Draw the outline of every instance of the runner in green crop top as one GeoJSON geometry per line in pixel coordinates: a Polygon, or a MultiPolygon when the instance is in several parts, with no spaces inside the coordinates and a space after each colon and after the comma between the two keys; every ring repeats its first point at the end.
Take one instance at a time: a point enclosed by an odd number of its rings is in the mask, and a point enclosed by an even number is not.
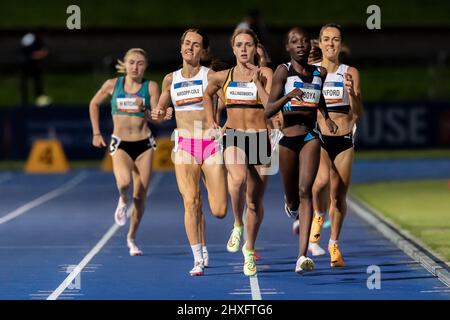
{"type": "Polygon", "coordinates": [[[118,225],[125,225],[127,218],[127,210],[130,204],[128,192],[133,183],[133,200],[134,206],[131,216],[131,221],[127,239],[130,255],[135,256],[143,255],[135,241],[137,229],[144,212],[146,195],[150,180],[153,151],[156,146],[153,136],[148,126],[147,119],[150,119],[150,106],[156,106],[159,98],[159,89],[157,83],[142,79],[148,64],[146,51],[135,48],[129,50],[124,57],[124,62],[120,61],[117,67],[118,71],[126,75],[116,78],[107,80],[93,98],[90,103],[89,109],[93,132],[92,144],[99,148],[107,146],[101,134],[99,122],[99,108],[101,104],[111,100],[112,115],[114,128],[109,149],[112,158],[114,175],[120,196],[114,217],[118,225]]]}

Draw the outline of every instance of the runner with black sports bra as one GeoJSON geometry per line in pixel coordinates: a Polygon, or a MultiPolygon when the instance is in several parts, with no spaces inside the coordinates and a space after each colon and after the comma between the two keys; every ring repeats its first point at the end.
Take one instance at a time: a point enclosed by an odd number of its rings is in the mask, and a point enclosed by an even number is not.
{"type": "Polygon", "coordinates": [[[280,167],[284,185],[285,195],[285,210],[287,215],[294,219],[300,219],[299,254],[295,269],[297,273],[313,270],[314,262],[306,256],[313,213],[312,196],[312,186],[318,169],[320,157],[320,144],[319,135],[315,129],[318,109],[323,115],[327,126],[331,132],[335,132],[337,128],[334,122],[329,118],[322,93],[322,86],[327,74],[326,69],[308,64],[308,58],[311,48],[310,38],[307,32],[303,29],[296,27],[288,31],[286,48],[292,60],[288,63],[279,65],[275,72],[268,103],[266,107],[265,116],[269,118],[279,111],[283,110],[284,126],[284,136],[280,141],[280,167]]]}
{"type": "Polygon", "coordinates": [[[212,99],[214,94],[222,88],[225,98],[227,117],[223,136],[224,158],[228,174],[228,189],[230,194],[234,219],[234,226],[226,248],[230,253],[239,251],[243,229],[243,210],[246,203],[246,221],[245,225],[247,237],[246,241],[242,247],[244,262],[243,270],[245,275],[251,276],[257,273],[254,251],[256,238],[263,219],[263,197],[268,177],[262,174],[262,168],[270,162],[271,149],[264,111],[264,106],[268,98],[268,93],[272,80],[272,72],[269,68],[257,66],[259,59],[256,52],[258,41],[256,34],[251,29],[238,29],[232,36],[231,43],[236,60],[236,67],[215,73],[211,78],[204,95],[205,109],[209,126],[215,131],[219,128],[213,117],[212,99]]]}
{"type": "Polygon", "coordinates": [[[92,143],[96,147],[107,147],[100,131],[99,122],[99,106],[110,98],[114,128],[109,147],[109,151],[112,158],[114,175],[120,196],[114,217],[117,224],[121,226],[125,225],[127,218],[127,211],[129,204],[128,190],[133,182],[133,202],[134,206],[131,215],[131,221],[127,239],[130,255],[137,256],[144,254],[135,242],[136,233],[145,210],[146,193],[149,185],[152,168],[153,149],[157,146],[148,125],[147,120],[150,116],[150,107],[157,104],[159,97],[158,83],[143,79],[148,63],[147,53],[143,50],[138,48],[132,48],[126,53],[123,61],[118,62],[117,71],[126,75],[116,78],[107,80],[93,98],[89,106],[93,135],[92,143]]]}
{"type": "Polygon", "coordinates": [[[330,117],[339,127],[338,132],[330,132],[322,115],[318,114],[318,122],[323,141],[322,145],[320,167],[314,184],[313,191],[315,206],[315,215],[312,226],[310,242],[310,249],[314,255],[319,255],[325,252],[319,245],[324,212],[320,205],[323,192],[329,183],[329,194],[330,204],[329,211],[332,223],[331,232],[328,248],[332,267],[343,267],[345,263],[338,244],[340,234],[347,207],[346,202],[346,197],[351,178],[352,166],[354,151],[354,135],[357,121],[362,114],[363,108],[360,90],[360,84],[359,73],[357,69],[341,63],[339,57],[342,46],[342,37],[341,26],[334,24],[327,24],[321,28],[319,39],[319,45],[322,52],[322,61],[317,64],[327,69],[328,73],[324,85],[323,92],[330,117]]]}
{"type": "Polygon", "coordinates": [[[169,106],[174,105],[177,127],[175,134],[175,146],[173,150],[173,159],[178,187],[183,199],[185,211],[185,226],[187,235],[194,257],[194,266],[189,274],[193,276],[200,276],[204,274],[204,268],[209,266],[209,255],[206,248],[205,231],[205,220],[202,210],[202,203],[200,189],[200,177],[202,177],[208,193],[208,199],[212,214],[218,218],[224,218],[227,212],[227,188],[225,170],[223,163],[221,150],[214,139],[206,137],[204,131],[207,127],[204,109],[203,94],[214,71],[200,64],[209,49],[209,40],[206,34],[198,29],[187,29],[181,37],[181,53],[183,60],[183,68],[166,75],[163,81],[161,96],[157,107],[152,112],[152,118],[161,120],[169,106]]]}

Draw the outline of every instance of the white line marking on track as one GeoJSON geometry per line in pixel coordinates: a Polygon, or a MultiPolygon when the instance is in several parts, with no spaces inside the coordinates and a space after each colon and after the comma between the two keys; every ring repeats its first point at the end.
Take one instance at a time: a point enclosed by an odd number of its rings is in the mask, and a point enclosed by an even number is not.
{"type": "Polygon", "coordinates": [[[63,185],[52,191],[44,195],[39,197],[32,201],[25,204],[11,212],[8,213],[0,218],[0,225],[14,219],[32,209],[40,205],[57,197],[73,188],[85,179],[89,175],[85,172],[82,172],[76,176],[72,179],[63,185]]]}
{"type": "MultiPolygon", "coordinates": [[[[82,271],[91,260],[105,245],[120,227],[114,223],[107,232],[88,254],[84,257],[81,261],[66,278],[47,298],[47,300],[56,300],[82,271]]],[[[164,175],[160,174],[155,176],[152,180],[148,191],[147,196],[151,194],[156,186],[157,186],[162,179],[164,175]]]]}

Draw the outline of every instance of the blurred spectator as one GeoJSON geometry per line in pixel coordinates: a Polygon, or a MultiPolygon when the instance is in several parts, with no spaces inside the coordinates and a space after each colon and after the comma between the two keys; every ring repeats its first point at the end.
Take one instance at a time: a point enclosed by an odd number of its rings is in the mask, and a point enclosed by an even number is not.
{"type": "Polygon", "coordinates": [[[255,32],[258,37],[259,41],[262,43],[267,43],[268,33],[265,25],[262,18],[259,10],[257,9],[252,9],[250,10],[249,10],[244,20],[237,25],[236,30],[241,29],[248,28],[246,29],[251,29],[255,32]]]}
{"type": "Polygon", "coordinates": [[[45,46],[44,39],[44,28],[40,28],[35,31],[25,34],[21,40],[21,51],[22,55],[20,84],[21,98],[21,104],[25,106],[29,105],[29,97],[28,82],[30,78],[34,84],[34,92],[35,104],[41,107],[49,105],[51,101],[50,97],[44,95],[43,78],[43,70],[42,63],[48,54],[48,50],[45,46]]]}

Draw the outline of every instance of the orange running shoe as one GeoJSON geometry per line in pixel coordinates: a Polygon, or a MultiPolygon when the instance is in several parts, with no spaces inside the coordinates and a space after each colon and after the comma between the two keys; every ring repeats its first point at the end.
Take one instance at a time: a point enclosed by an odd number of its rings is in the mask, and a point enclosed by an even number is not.
{"type": "Polygon", "coordinates": [[[344,260],[340,251],[337,243],[328,246],[329,254],[330,254],[331,264],[330,262],[331,267],[344,267],[345,265],[344,260]]]}
{"type": "Polygon", "coordinates": [[[311,228],[311,230],[309,242],[312,243],[318,243],[320,240],[321,236],[321,232],[322,226],[324,222],[324,217],[319,215],[315,214],[313,220],[311,228]]]}

